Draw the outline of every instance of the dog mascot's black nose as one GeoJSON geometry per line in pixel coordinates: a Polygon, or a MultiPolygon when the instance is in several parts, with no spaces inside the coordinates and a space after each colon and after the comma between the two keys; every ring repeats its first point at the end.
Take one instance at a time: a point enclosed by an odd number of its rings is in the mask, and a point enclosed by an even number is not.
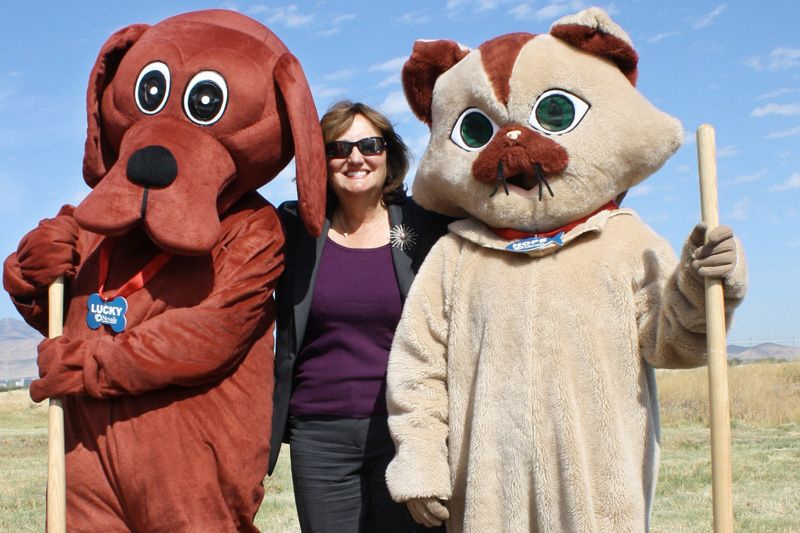
{"type": "Polygon", "coordinates": [[[127,165],[127,176],[130,181],[143,186],[149,186],[164,187],[169,185],[176,179],[178,171],[177,163],[174,157],[168,149],[162,146],[152,145],[137,150],[130,158],[127,165]]]}

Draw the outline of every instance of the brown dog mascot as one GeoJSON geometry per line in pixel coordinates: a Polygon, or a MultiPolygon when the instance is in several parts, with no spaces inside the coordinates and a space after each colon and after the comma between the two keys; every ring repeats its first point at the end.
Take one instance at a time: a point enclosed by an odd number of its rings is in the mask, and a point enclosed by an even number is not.
{"type": "Polygon", "coordinates": [[[67,464],[67,522],[69,531],[216,531],[255,530],[252,522],[262,499],[269,447],[273,367],[273,289],[283,266],[283,237],[276,210],[256,192],[296,156],[297,183],[303,220],[311,233],[319,234],[324,212],[325,160],[315,107],[299,63],[266,27],[238,13],[214,9],[175,16],[153,26],[134,24],[112,35],[101,50],[90,76],[87,101],[88,125],[83,174],[92,191],[76,209],[68,206],[26,235],[4,266],[4,286],[27,321],[44,333],[47,313],[46,288],[61,273],[68,280],[64,336],[41,342],[38,361],[41,378],[30,386],[33,400],[64,396],[67,464]]]}

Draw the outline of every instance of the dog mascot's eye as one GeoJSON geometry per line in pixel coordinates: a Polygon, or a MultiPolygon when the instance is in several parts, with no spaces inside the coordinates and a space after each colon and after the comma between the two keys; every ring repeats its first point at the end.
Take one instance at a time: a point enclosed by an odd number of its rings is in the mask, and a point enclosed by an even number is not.
{"type": "Polygon", "coordinates": [[[226,81],[219,73],[211,71],[202,71],[194,76],[189,83],[184,94],[184,110],[189,119],[200,125],[210,125],[216,122],[222,117],[227,103],[228,91],[226,81]]]}
{"type": "Polygon", "coordinates": [[[460,147],[468,151],[475,151],[480,149],[489,143],[498,129],[498,126],[483,112],[476,108],[469,108],[460,115],[451,133],[451,140],[460,147]]]}
{"type": "Polygon", "coordinates": [[[547,134],[564,134],[575,128],[589,109],[589,105],[577,96],[562,90],[553,89],[545,92],[539,97],[533,107],[529,120],[530,125],[535,129],[547,134]]]}
{"type": "Polygon", "coordinates": [[[156,114],[163,108],[168,98],[170,87],[170,74],[168,66],[162,62],[153,62],[144,67],[138,76],[135,88],[135,100],[138,107],[144,114],[156,114]]]}

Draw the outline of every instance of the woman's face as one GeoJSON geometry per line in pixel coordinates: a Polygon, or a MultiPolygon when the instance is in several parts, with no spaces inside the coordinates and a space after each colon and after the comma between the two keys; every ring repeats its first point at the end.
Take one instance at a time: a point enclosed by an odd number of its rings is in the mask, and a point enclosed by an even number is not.
{"type": "MultiPolygon", "coordinates": [[[[385,149],[381,154],[371,155],[362,155],[357,146],[353,146],[349,156],[342,158],[327,158],[327,169],[329,185],[339,201],[346,202],[348,198],[360,196],[374,196],[379,203],[387,174],[387,155],[385,149]]],[[[381,133],[364,115],[356,114],[350,127],[341,135],[333,140],[355,142],[368,137],[382,137],[381,133]]]]}

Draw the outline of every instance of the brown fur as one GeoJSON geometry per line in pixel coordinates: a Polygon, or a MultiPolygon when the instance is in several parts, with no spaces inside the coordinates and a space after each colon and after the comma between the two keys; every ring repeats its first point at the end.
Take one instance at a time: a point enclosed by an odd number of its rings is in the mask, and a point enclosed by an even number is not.
{"type": "Polygon", "coordinates": [[[638,75],[638,55],[632,47],[620,38],[602,32],[595,29],[576,24],[563,24],[554,26],[551,30],[551,34],[589,53],[612,60],[635,87],[638,75]]]}
{"type": "Polygon", "coordinates": [[[274,287],[283,268],[283,234],[276,210],[254,190],[271,180],[295,155],[301,212],[309,232],[319,233],[324,213],[325,165],[321,133],[310,92],[298,62],[269,30],[253,20],[232,11],[205,11],[176,16],[153,26],[133,25],[112,35],[101,50],[91,74],[87,98],[88,126],[83,176],[93,190],[76,210],[68,206],[27,234],[5,263],[3,282],[25,320],[46,334],[48,285],[61,273],[68,278],[64,335],[39,344],[39,378],[30,385],[34,401],[64,396],[68,531],[257,531],[252,522],[261,502],[269,452],[273,381],[274,287]],[[117,334],[105,325],[93,330],[87,324],[87,301],[102,284],[108,297],[165,251],[172,253],[168,261],[141,289],[128,293],[127,329],[117,334]],[[230,89],[224,115],[213,125],[196,125],[184,114],[182,93],[193,76],[204,69],[221,73],[230,89]],[[148,116],[136,106],[134,89],[141,69],[157,59],[167,64],[173,83],[162,110],[148,116]],[[161,185],[147,180],[170,169],[168,157],[144,168],[135,163],[155,145],[178,165],[175,181],[161,185]],[[101,279],[101,248],[112,248],[105,279],[101,279]]]}
{"type": "Polygon", "coordinates": [[[483,43],[479,48],[484,68],[491,81],[498,100],[507,105],[510,92],[510,79],[514,64],[523,45],[536,36],[532,34],[522,33],[514,33],[501,36],[483,43]]]}
{"type": "Polygon", "coordinates": [[[436,79],[464,57],[469,52],[453,41],[437,41],[431,42],[417,41],[414,45],[411,57],[405,64],[402,71],[403,86],[412,110],[419,119],[430,126],[431,120],[431,107],[433,88],[436,79]]]}
{"type": "Polygon", "coordinates": [[[536,164],[540,164],[545,176],[559,173],[566,168],[569,158],[567,153],[561,145],[526,127],[518,124],[509,124],[500,129],[492,140],[482,151],[473,164],[472,171],[474,177],[482,182],[493,183],[497,180],[498,166],[502,161],[504,177],[508,177],[522,173],[531,172],[536,164]],[[519,137],[513,139],[507,136],[507,132],[519,132],[519,137]]]}

